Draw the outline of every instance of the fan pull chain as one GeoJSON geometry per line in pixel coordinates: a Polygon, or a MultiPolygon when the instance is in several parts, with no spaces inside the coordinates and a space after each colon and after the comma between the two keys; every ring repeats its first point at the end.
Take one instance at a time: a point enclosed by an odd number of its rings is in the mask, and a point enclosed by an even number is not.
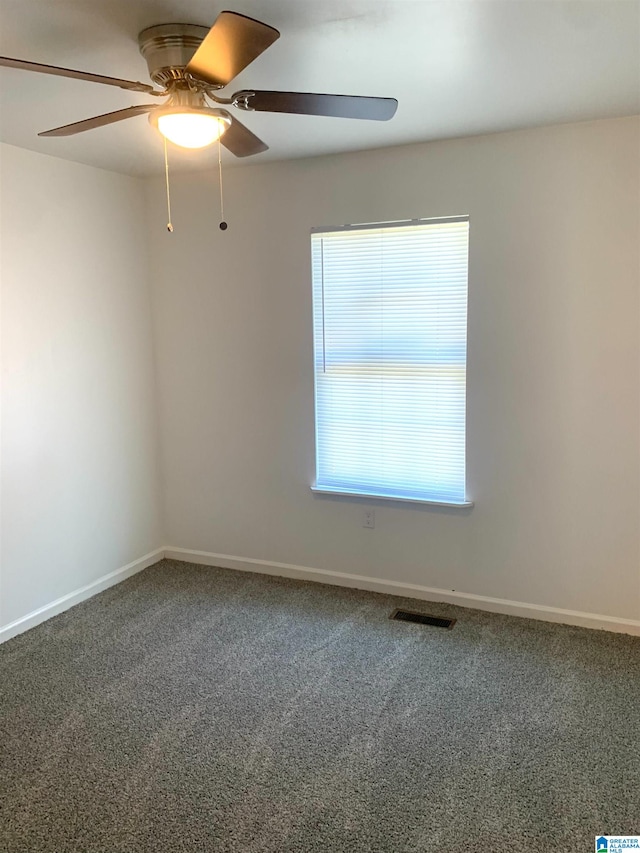
{"type": "Polygon", "coordinates": [[[223,188],[222,172],[221,149],[220,137],[218,137],[218,162],[219,176],[220,198],[221,220],[219,226],[220,230],[225,230],[228,228],[228,224],[224,219],[224,211],[223,188]]]}
{"type": "Polygon", "coordinates": [[[164,141],[164,150],[165,172],[166,186],[167,208],[168,219],[167,226],[168,232],[172,233],[174,229],[172,224],[171,217],[170,187],[169,182],[169,167],[166,137],[163,137],[164,141]]]}

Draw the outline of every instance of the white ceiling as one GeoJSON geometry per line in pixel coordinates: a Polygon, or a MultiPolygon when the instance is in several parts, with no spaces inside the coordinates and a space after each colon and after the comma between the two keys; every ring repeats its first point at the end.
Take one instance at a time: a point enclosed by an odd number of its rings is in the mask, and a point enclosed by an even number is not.
{"type": "MultiPolygon", "coordinates": [[[[0,54],[148,82],[146,64],[138,52],[136,37],[141,29],[158,23],[183,22],[211,25],[220,11],[227,8],[261,20],[279,29],[282,37],[230,84],[229,92],[248,87],[397,97],[400,106],[394,119],[384,123],[317,117],[238,113],[240,119],[271,146],[269,152],[240,161],[225,152],[225,161],[239,164],[357,150],[570,121],[640,113],[640,0],[236,0],[60,0],[0,0],[0,54]]],[[[148,102],[148,97],[96,84],[2,68],[0,72],[0,139],[11,144],[131,175],[146,175],[163,171],[162,144],[144,116],[72,137],[39,139],[36,132],[134,104],[148,102]]],[[[172,147],[172,162],[183,167],[210,165],[215,151],[183,153],[172,147]]]]}

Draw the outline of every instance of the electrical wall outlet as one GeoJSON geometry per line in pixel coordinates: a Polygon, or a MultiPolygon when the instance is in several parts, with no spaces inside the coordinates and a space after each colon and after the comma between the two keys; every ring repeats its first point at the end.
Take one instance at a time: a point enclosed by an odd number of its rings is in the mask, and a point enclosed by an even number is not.
{"type": "Polygon", "coordinates": [[[364,517],[363,526],[366,528],[371,528],[371,529],[375,527],[375,509],[364,509],[364,517]]]}

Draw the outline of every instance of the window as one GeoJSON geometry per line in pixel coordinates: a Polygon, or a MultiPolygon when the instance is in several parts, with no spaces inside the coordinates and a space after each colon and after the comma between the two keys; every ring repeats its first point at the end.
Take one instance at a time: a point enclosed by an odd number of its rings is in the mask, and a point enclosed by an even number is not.
{"type": "Polygon", "coordinates": [[[465,486],[466,350],[469,217],[313,230],[311,238],[314,324],[316,438],[316,491],[462,505],[466,505],[465,486]]]}

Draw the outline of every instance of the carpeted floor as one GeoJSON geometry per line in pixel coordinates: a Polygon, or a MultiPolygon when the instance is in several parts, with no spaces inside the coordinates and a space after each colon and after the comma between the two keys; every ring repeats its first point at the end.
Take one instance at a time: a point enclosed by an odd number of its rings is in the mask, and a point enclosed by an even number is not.
{"type": "Polygon", "coordinates": [[[165,561],[0,647],[1,852],[10,853],[368,853],[494,851],[576,853],[593,850],[596,833],[640,834],[640,639],[398,599],[377,594],[165,561]],[[459,619],[452,631],[388,621],[389,612],[401,605],[459,619]]]}

